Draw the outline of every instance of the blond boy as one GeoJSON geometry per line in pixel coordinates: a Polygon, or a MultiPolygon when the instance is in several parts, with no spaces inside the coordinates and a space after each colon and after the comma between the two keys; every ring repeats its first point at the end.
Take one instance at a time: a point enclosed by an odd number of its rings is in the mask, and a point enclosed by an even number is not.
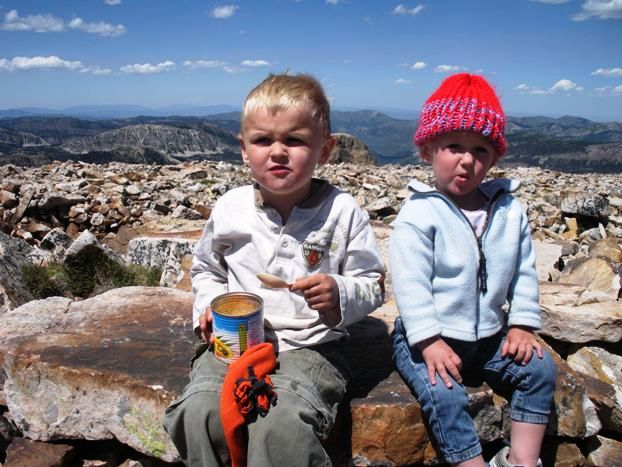
{"type": "MultiPolygon", "coordinates": [[[[329,104],[320,84],[308,75],[271,75],[250,92],[243,106],[239,138],[244,162],[250,166],[255,184],[231,190],[218,200],[196,249],[191,274],[196,296],[193,313],[194,331],[207,342],[212,342],[210,301],[221,293],[239,291],[255,293],[263,298],[266,339],[274,345],[279,363],[271,378],[279,400],[265,417],[248,424],[248,465],[257,466],[329,466],[330,460],[322,444],[333,425],[338,405],[345,393],[350,373],[347,362],[341,352],[347,326],[361,319],[382,303],[384,270],[366,214],[358,206],[353,198],[324,181],[312,178],[315,167],[327,161],[335,142],[330,135],[329,104]],[[293,284],[289,289],[272,289],[262,286],[255,274],[271,273],[293,284]]],[[[184,462],[190,466],[227,465],[229,458],[219,413],[220,390],[228,368],[208,351],[194,358],[190,382],[181,397],[169,407],[164,425],[176,445],[184,462]]]]}

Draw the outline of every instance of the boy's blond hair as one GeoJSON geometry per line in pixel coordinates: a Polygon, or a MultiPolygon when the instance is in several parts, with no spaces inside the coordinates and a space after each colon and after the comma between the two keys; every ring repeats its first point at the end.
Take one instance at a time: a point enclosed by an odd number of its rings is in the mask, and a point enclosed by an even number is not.
{"type": "Polygon", "coordinates": [[[280,111],[285,111],[295,108],[309,107],[311,118],[316,119],[320,127],[325,133],[326,137],[331,135],[330,123],[330,106],[321,84],[313,76],[306,74],[289,75],[285,74],[270,74],[267,78],[254,88],[248,95],[242,107],[241,122],[241,131],[243,135],[245,118],[249,114],[261,108],[267,109],[270,113],[274,114],[280,111]]]}

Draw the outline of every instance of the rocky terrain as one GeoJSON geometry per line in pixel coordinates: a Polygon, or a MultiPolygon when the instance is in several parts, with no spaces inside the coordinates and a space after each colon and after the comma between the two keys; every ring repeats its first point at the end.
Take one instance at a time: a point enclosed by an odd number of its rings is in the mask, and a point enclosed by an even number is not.
{"type": "MultiPolygon", "coordinates": [[[[229,189],[250,182],[250,171],[242,165],[216,161],[189,161],[171,165],[65,162],[32,167],[0,165],[0,260],[0,384],[0,461],[8,465],[56,465],[105,466],[170,465],[176,462],[176,452],[161,429],[160,420],[166,405],[179,394],[187,378],[187,364],[194,342],[190,326],[189,257],[215,200],[229,189]],[[24,264],[64,261],[85,248],[100,248],[121,262],[158,266],[162,271],[160,287],[124,287],[83,300],[60,296],[35,301],[20,276],[24,264]],[[23,459],[47,459],[47,464],[33,464],[23,459]]],[[[622,311],[620,300],[622,261],[622,187],[618,174],[571,174],[533,168],[494,168],[489,175],[519,179],[523,184],[516,194],[528,211],[538,259],[543,327],[540,334],[559,366],[554,415],[548,428],[543,457],[546,465],[618,465],[622,455],[622,311]]],[[[389,272],[386,304],[353,328],[348,352],[356,378],[329,447],[335,465],[402,466],[440,462],[421,417],[420,408],[392,368],[389,333],[396,313],[389,272]]],[[[408,195],[405,186],[412,177],[430,183],[431,169],[412,165],[368,165],[343,162],[322,166],[317,173],[354,196],[369,215],[385,260],[392,221],[408,195]]],[[[477,429],[488,456],[496,450],[508,432],[508,400],[485,385],[474,384],[470,398],[477,429]]],[[[346,153],[334,153],[335,161],[346,153]]]]}

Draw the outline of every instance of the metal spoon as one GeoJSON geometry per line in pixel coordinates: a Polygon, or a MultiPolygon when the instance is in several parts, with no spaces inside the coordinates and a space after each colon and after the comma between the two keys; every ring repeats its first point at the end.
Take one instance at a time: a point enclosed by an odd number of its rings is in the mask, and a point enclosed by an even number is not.
{"type": "Polygon", "coordinates": [[[292,284],[287,283],[282,279],[272,274],[266,273],[259,273],[255,276],[266,286],[272,288],[289,288],[292,284]]]}

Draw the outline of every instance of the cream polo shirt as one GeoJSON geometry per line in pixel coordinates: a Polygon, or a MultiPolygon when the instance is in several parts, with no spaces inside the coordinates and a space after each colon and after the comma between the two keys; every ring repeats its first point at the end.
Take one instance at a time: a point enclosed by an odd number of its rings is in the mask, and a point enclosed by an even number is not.
{"type": "Polygon", "coordinates": [[[314,180],[310,198],[294,208],[285,226],[275,208],[263,204],[258,190],[250,185],[230,190],[217,201],[200,240],[195,247],[191,274],[195,300],[193,310],[193,327],[198,328],[199,318],[214,297],[225,292],[244,291],[254,293],[263,298],[266,339],[278,345],[278,350],[282,351],[334,340],[347,335],[346,326],[358,321],[382,304],[384,269],[367,216],[352,197],[324,181],[314,180]],[[291,292],[287,289],[271,289],[262,285],[255,275],[260,272],[268,272],[291,282],[298,278],[318,273],[331,274],[338,284],[342,320],[336,326],[330,327],[323,321],[320,313],[309,308],[300,292],[291,292]]]}

